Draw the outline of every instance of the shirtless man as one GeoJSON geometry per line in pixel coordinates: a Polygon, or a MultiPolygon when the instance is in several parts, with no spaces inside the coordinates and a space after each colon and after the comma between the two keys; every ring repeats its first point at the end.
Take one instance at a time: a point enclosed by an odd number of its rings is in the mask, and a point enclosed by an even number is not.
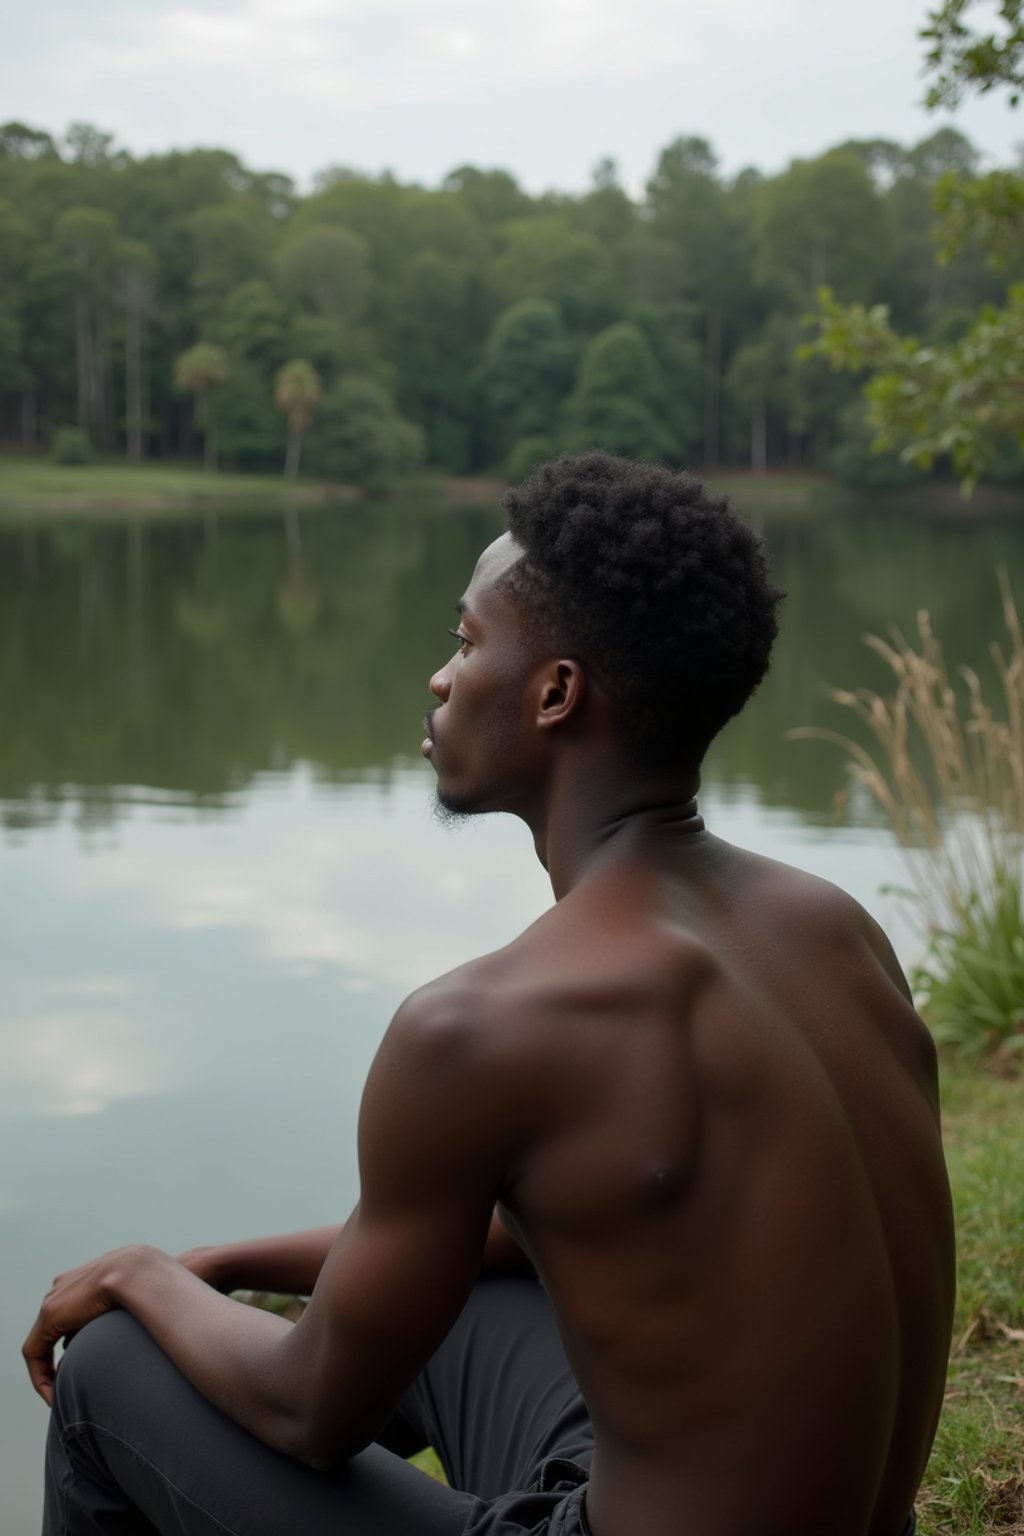
{"type": "Polygon", "coordinates": [[[886,939],[857,904],[829,884],[730,846],[706,830],[695,806],[699,764],[711,739],[754,691],[768,665],[778,604],[757,539],[695,478],[594,453],[548,465],[505,499],[510,531],[484,551],[460,606],[454,657],[432,678],[426,742],[442,805],[457,815],[507,810],[528,823],[556,904],[513,943],[424,987],[398,1009],[366,1082],[359,1127],[360,1202],[344,1227],[169,1256],[148,1246],[118,1250],[55,1281],[24,1348],[34,1386],[53,1407],[48,1453],[46,1533],[228,1532],[242,1536],[514,1536],[900,1536],[913,1530],[912,1508],[941,1408],[954,1294],[953,1222],[939,1132],[935,1053],[886,939]],[[243,1285],[313,1293],[296,1325],[238,1304],[221,1292],[243,1285]],[[399,1456],[430,1441],[439,1451],[451,1486],[430,1482],[399,1456]],[[84,1328],[55,1373],[56,1341],[84,1328]]]}

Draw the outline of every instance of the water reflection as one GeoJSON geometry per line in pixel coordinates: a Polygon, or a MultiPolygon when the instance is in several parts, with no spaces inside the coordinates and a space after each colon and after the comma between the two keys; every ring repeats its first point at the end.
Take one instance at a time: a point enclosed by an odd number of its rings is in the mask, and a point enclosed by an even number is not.
{"type": "MultiPolygon", "coordinates": [[[[410,511],[394,505],[336,509],[331,513],[195,522],[82,524],[0,531],[0,792],[4,824],[12,831],[45,823],[70,795],[83,829],[95,829],[126,813],[126,785],[177,793],[185,803],[224,808],[261,773],[308,761],[328,781],[373,774],[386,781],[395,758],[414,751],[427,677],[445,653],[447,615],[483,545],[500,527],[496,512],[410,511]]],[[[936,524],[852,508],[842,513],[767,525],[775,572],[790,594],[777,664],[758,701],[721,739],[709,767],[714,782],[756,784],[764,800],[816,817],[827,814],[842,774],[833,754],[784,741],[788,726],[830,718],[821,683],[885,683],[884,673],[859,643],[863,631],[913,623],[915,609],[928,605],[951,658],[982,662],[994,614],[993,561],[1024,569],[1024,530],[1012,525],[936,524]]]]}

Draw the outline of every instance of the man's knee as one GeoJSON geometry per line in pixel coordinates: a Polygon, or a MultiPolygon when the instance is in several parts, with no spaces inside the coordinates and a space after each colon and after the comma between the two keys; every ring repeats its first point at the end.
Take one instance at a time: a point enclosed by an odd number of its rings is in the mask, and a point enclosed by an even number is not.
{"type": "Polygon", "coordinates": [[[93,1418],[96,1414],[93,1405],[130,1381],[136,1373],[138,1353],[156,1347],[139,1323],[125,1311],[105,1313],[77,1333],[65,1350],[57,1368],[53,1405],[54,1414],[65,1424],[93,1418]]]}

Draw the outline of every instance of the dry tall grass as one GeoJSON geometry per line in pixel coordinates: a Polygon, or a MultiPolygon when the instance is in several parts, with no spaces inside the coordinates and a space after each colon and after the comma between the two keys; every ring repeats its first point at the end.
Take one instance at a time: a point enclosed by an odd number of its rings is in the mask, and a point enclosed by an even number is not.
{"type": "MultiPolygon", "coordinates": [[[[831,698],[853,711],[874,739],[873,748],[837,731],[806,727],[789,733],[792,738],[809,737],[837,742],[848,754],[851,775],[883,810],[905,854],[915,901],[926,922],[931,960],[941,968],[959,964],[972,992],[986,991],[985,971],[1001,967],[997,988],[1008,1025],[1024,1027],[1024,634],[1006,570],[997,572],[1006,640],[989,646],[1001,695],[995,707],[986,700],[979,676],[967,666],[956,669],[962,686],[956,688],[926,610],[917,614],[918,646],[893,629],[889,641],[869,634],[864,640],[891,669],[896,689],[888,696],[867,690],[831,690],[831,698]],[[1000,956],[1005,949],[1012,976],[1000,956]]],[[[927,994],[936,976],[927,964],[918,974],[927,994]]],[[[988,1001],[979,997],[978,1006],[983,1017],[988,1001]]]]}

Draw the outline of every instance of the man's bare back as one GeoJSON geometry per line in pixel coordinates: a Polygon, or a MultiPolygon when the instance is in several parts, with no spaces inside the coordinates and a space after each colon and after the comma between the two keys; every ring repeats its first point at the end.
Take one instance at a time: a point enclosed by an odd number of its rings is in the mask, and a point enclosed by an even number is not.
{"type": "Polygon", "coordinates": [[[587,1499],[591,1525],[602,1536],[746,1533],[765,1536],[827,1528],[838,1536],[900,1536],[920,1480],[940,1408],[953,1303],[951,1207],[940,1146],[934,1045],[906,997],[887,943],[861,909],[833,886],[670,823],[622,832],[629,844],[507,949],[459,973],[458,987],[480,988],[479,1030],[506,1034],[517,1060],[509,1091],[528,1093],[535,1133],[501,1194],[502,1218],[532,1258],[556,1307],[566,1347],[595,1424],[596,1449],[587,1499]]]}
{"type": "Polygon", "coordinates": [[[556,904],[518,940],[414,993],[395,1014],[366,1081],[359,1122],[360,1201],[344,1227],[190,1252],[178,1260],[151,1248],[122,1249],[57,1279],[24,1346],[33,1385],[55,1407],[47,1512],[62,1536],[93,1530],[88,1511],[114,1487],[162,1531],[167,1494],[159,1478],[183,1390],[189,1420],[202,1418],[202,1497],[184,1488],[168,1529],[210,1507],[225,1528],[221,1444],[247,1469],[229,1481],[247,1536],[280,1536],[270,1489],[308,1535],[555,1533],[566,1536],[905,1536],[941,1406],[954,1296],[953,1225],[939,1130],[935,1053],[886,940],[856,904],[828,884],[738,850],[705,831],[693,801],[707,744],[747,700],[768,666],[777,602],[757,539],[692,477],[595,454],[557,461],[506,498],[511,532],[484,551],[458,609],[455,655],[433,676],[423,752],[435,768],[440,806],[454,814],[507,811],[527,823],[556,904]],[[526,1250],[553,1304],[568,1363],[557,1348],[550,1307],[530,1280],[532,1322],[506,1363],[519,1384],[514,1455],[485,1462],[511,1425],[495,1407],[502,1367],[464,1343],[483,1315],[478,1277],[526,1250]],[[105,1352],[129,1346],[164,1385],[124,1469],[109,1466],[108,1416],[125,1436],[120,1363],[105,1352]],[[415,1432],[444,1440],[451,1488],[427,1495],[385,1446],[414,1396],[415,1432]],[[242,1285],[313,1293],[294,1327],[214,1293],[242,1285]],[[94,1415],[101,1440],[72,1467],[65,1438],[94,1415]],[[55,1375],[54,1344],[85,1327],[84,1341],[55,1375]],[[249,1435],[232,1441],[208,1419],[210,1404],[249,1435]],[[132,1314],[127,1336],[115,1320],[84,1326],[112,1308],[132,1314]],[[488,1431],[467,1422],[482,1393],[488,1431]],[[461,1455],[473,1437],[487,1441],[482,1460],[461,1455]],[[68,1527],[69,1488],[86,1514],[68,1527]],[[156,1470],[136,1487],[141,1461],[156,1470]]]}

